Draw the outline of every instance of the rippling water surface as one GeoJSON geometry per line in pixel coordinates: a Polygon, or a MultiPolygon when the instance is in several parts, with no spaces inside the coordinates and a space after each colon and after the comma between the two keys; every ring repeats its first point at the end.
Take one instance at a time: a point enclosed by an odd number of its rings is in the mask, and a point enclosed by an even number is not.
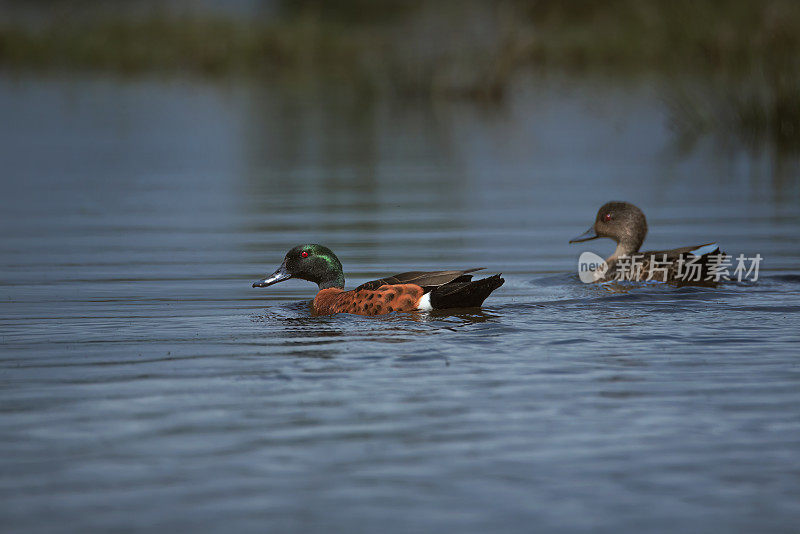
{"type": "Polygon", "coordinates": [[[0,519],[15,531],[170,528],[319,532],[498,531],[794,531],[800,519],[800,176],[797,157],[708,135],[689,146],[674,141],[668,98],[653,81],[549,80],[529,84],[499,106],[362,98],[330,91],[304,95],[243,84],[216,86],[185,82],[5,78],[0,83],[2,177],[0,255],[0,519]],[[344,263],[349,287],[381,275],[409,270],[483,266],[507,279],[482,310],[453,314],[311,317],[308,305],[316,287],[300,280],[255,290],[249,284],[275,268],[288,248],[306,241],[329,245],[344,263]],[[574,267],[582,249],[608,255],[611,242],[567,245],[568,239],[586,230],[603,201],[627,199],[644,208],[651,227],[646,249],[718,241],[728,253],[764,256],[759,282],[707,288],[636,287],[617,292],[579,282],[574,267]]]}

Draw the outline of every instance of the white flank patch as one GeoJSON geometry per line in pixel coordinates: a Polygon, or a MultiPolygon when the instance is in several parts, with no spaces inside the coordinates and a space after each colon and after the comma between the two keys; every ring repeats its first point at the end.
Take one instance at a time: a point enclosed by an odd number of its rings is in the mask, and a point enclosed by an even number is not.
{"type": "Polygon", "coordinates": [[[420,300],[418,306],[418,310],[425,311],[429,311],[433,310],[431,303],[431,294],[430,292],[423,295],[420,300]]]}
{"type": "Polygon", "coordinates": [[[702,256],[710,253],[715,251],[719,247],[715,242],[710,244],[699,247],[690,253],[696,256],[702,256]]]}

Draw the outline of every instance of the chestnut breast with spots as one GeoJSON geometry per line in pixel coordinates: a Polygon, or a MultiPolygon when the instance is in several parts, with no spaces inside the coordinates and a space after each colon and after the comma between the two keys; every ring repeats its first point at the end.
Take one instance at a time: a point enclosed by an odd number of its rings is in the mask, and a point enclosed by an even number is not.
{"type": "Polygon", "coordinates": [[[399,284],[397,285],[384,285],[375,290],[346,291],[336,288],[330,288],[319,291],[314,300],[313,304],[315,313],[320,314],[347,313],[363,315],[376,315],[400,311],[412,311],[417,309],[420,300],[424,293],[423,287],[412,284],[399,284]]]}

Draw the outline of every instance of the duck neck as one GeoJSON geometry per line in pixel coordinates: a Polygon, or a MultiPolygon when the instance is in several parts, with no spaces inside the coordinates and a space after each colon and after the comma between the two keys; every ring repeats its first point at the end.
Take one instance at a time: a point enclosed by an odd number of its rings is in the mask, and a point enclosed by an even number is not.
{"type": "Polygon", "coordinates": [[[607,264],[623,256],[629,256],[636,253],[642,245],[641,241],[630,239],[632,240],[625,240],[617,242],[617,247],[613,254],[606,260],[607,264]]]}
{"type": "Polygon", "coordinates": [[[345,280],[344,275],[342,271],[332,272],[331,275],[318,283],[319,290],[331,288],[344,289],[345,284],[345,280]]]}

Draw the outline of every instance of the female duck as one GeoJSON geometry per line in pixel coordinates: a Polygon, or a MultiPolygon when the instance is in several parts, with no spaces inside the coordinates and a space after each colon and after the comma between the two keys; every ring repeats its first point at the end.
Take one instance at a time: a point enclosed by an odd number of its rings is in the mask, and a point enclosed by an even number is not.
{"type": "Polygon", "coordinates": [[[572,243],[583,242],[603,237],[612,238],[618,245],[613,254],[606,260],[606,270],[596,272],[595,281],[605,281],[617,279],[686,283],[707,283],[714,279],[715,259],[717,266],[723,254],[716,243],[657,251],[639,252],[648,231],[645,215],[639,208],[629,202],[608,202],[599,209],[594,224],[583,234],[568,241],[572,243]]]}
{"type": "Polygon", "coordinates": [[[345,280],[341,263],[334,253],[327,247],[316,244],[298,245],[288,252],[279,268],[271,275],[253,284],[253,287],[266,287],[293,278],[303,279],[318,284],[319,291],[313,301],[314,313],[319,314],[347,313],[363,315],[376,315],[399,311],[407,311],[475,307],[480,306],[490,293],[502,285],[505,280],[498,275],[471,282],[472,275],[467,274],[480,269],[471,269],[460,271],[408,272],[365,283],[353,290],[344,291],[345,280]]]}

